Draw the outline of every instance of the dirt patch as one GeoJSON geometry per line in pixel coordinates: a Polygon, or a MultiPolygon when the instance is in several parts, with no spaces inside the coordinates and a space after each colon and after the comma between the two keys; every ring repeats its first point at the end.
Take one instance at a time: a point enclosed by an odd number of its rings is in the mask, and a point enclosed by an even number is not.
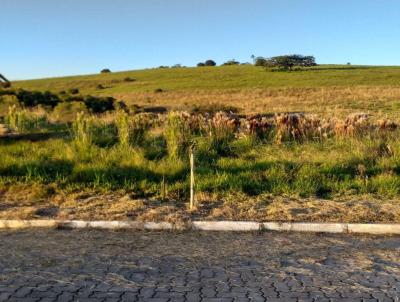
{"type": "Polygon", "coordinates": [[[270,195],[262,195],[255,197],[251,197],[241,194],[232,195],[224,197],[202,194],[197,195],[198,200],[196,209],[189,210],[185,201],[149,199],[140,198],[122,191],[118,191],[108,194],[90,191],[67,193],[54,191],[52,187],[40,186],[15,185],[0,188],[0,219],[30,219],[41,218],[99,220],[128,220],[151,221],[166,221],[178,224],[183,224],[191,219],[216,220],[286,221],[333,222],[377,222],[400,223],[400,200],[382,200],[369,196],[357,196],[330,200],[313,198],[278,197],[270,195]]]}

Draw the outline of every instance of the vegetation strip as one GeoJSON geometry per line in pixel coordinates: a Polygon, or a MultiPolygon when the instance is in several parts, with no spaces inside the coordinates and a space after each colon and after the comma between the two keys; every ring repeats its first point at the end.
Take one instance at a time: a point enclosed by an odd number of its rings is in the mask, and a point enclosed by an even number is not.
{"type": "Polygon", "coordinates": [[[336,233],[353,233],[376,234],[400,234],[400,224],[369,224],[347,223],[306,223],[284,222],[269,222],[261,223],[249,221],[192,221],[183,226],[167,222],[151,222],[129,221],[93,221],[71,220],[0,220],[0,229],[44,228],[51,228],[55,227],[62,228],[86,228],[109,229],[124,229],[147,230],[186,230],[209,231],[284,231],[307,232],[336,233]]]}

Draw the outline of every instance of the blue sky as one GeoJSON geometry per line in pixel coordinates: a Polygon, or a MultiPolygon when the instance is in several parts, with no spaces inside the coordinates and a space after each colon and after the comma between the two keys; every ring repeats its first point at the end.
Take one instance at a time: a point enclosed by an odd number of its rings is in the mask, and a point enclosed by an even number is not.
{"type": "Polygon", "coordinates": [[[400,1],[395,0],[195,0],[6,0],[0,0],[0,72],[12,79],[21,79],[80,74],[96,73],[103,68],[109,68],[114,71],[178,64],[190,66],[210,58],[220,63],[233,58],[242,62],[251,61],[250,55],[269,56],[293,53],[316,56],[318,63],[345,63],[379,65],[400,65],[400,1]]]}

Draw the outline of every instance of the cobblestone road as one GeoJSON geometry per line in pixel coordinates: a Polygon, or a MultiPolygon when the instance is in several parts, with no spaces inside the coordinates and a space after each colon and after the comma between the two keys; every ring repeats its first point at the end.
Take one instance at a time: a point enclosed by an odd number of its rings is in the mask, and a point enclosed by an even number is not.
{"type": "Polygon", "coordinates": [[[343,235],[296,234],[292,233],[189,233],[121,231],[77,230],[37,230],[26,231],[0,231],[0,301],[197,301],[396,301],[400,300],[400,237],[371,237],[343,235]]]}

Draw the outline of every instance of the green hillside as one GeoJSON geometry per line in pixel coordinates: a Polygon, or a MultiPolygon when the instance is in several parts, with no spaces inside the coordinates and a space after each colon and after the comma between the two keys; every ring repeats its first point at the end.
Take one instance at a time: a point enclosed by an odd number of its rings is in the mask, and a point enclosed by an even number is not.
{"type": "Polygon", "coordinates": [[[349,66],[345,65],[323,65],[303,71],[287,72],[273,72],[260,67],[243,65],[235,66],[180,68],[161,68],[91,75],[43,79],[13,82],[14,87],[42,91],[49,90],[56,93],[78,88],[81,95],[111,96],[128,104],[148,107],[161,106],[168,109],[189,110],[200,107],[216,108],[230,106],[243,113],[278,112],[309,112],[325,116],[330,115],[343,116],[356,111],[371,113],[377,116],[388,116],[396,119],[400,112],[400,67],[349,66]]]}
{"type": "Polygon", "coordinates": [[[287,87],[321,87],[332,86],[383,85],[388,86],[400,84],[400,67],[347,66],[343,65],[322,65],[305,71],[287,72],[275,72],[267,71],[263,68],[246,65],[232,66],[186,68],[150,69],[102,74],[43,79],[15,82],[14,85],[21,88],[58,91],[76,87],[87,93],[100,93],[96,88],[99,83],[107,87],[101,93],[151,92],[155,89],[160,88],[171,91],[190,90],[268,88],[287,87]],[[132,82],[124,82],[126,76],[136,80],[132,82]]]}

